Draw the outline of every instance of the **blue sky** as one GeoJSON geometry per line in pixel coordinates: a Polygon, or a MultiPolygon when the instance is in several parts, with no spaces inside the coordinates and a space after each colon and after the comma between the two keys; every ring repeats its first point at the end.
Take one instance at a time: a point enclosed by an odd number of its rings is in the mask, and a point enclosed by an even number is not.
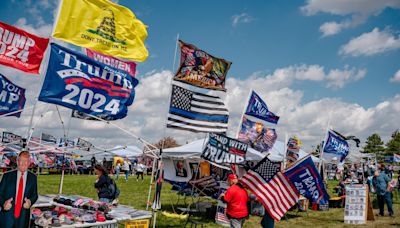
{"type": "MultiPolygon", "coordinates": [[[[400,127],[398,117],[392,113],[400,110],[400,1],[390,0],[361,0],[338,1],[333,0],[271,1],[203,1],[194,3],[186,1],[143,1],[121,0],[116,2],[131,9],[148,27],[148,37],[146,42],[150,55],[146,62],[138,64],[138,77],[141,81],[142,87],[138,88],[138,93],[146,88],[159,88],[166,93],[153,91],[151,95],[144,92],[138,96],[128,120],[133,123],[130,127],[135,133],[147,136],[151,142],[163,136],[148,129],[153,126],[150,122],[162,125],[164,117],[153,113],[164,113],[166,109],[152,106],[158,102],[164,108],[168,96],[163,84],[154,84],[155,78],[167,83],[173,67],[176,37],[178,33],[185,42],[191,43],[215,56],[223,58],[233,62],[229,72],[227,85],[228,91],[227,98],[232,115],[230,123],[234,132],[249,88],[256,88],[273,110],[281,116],[282,124],[277,126],[278,132],[296,135],[305,141],[307,146],[315,145],[319,141],[327,122],[327,114],[333,111],[332,127],[347,134],[356,134],[364,141],[367,136],[375,132],[379,133],[386,139],[395,130],[400,127]],[[146,103],[149,114],[147,120],[142,117],[148,112],[141,109],[146,103]],[[232,102],[237,99],[243,100],[242,105],[232,102]]],[[[0,2],[0,20],[43,36],[49,36],[53,24],[57,1],[43,0],[34,0],[26,1],[10,0],[0,2]]],[[[187,141],[191,137],[174,131],[166,133],[187,141]]],[[[0,72],[8,72],[11,76],[20,73],[0,65],[0,72]]],[[[36,95],[41,85],[32,86],[29,82],[20,82],[32,88],[36,95]]],[[[24,123],[17,123],[13,126],[16,130],[23,129],[24,123]]],[[[56,127],[41,126],[48,131],[55,131],[56,127]]],[[[99,124],[95,125],[92,129],[102,128],[99,124]]],[[[179,50],[175,62],[179,63],[179,50]]],[[[80,127],[71,127],[78,132],[80,127]]],[[[101,138],[108,135],[97,135],[101,138]]],[[[38,76],[26,75],[31,78],[38,76]]],[[[94,137],[88,134],[88,138],[94,137]]]]}

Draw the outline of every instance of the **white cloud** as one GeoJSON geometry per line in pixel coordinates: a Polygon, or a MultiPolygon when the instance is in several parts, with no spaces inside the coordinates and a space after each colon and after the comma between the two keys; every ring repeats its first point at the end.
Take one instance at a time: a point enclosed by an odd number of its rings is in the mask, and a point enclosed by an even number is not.
{"type": "Polygon", "coordinates": [[[19,18],[15,24],[13,25],[15,26],[30,33],[37,35],[37,36],[48,37],[51,35],[52,29],[52,24],[42,24],[39,26],[35,26],[31,24],[28,24],[27,19],[25,18],[19,18]]]}
{"type": "Polygon", "coordinates": [[[327,76],[328,83],[327,86],[329,88],[333,88],[335,89],[342,88],[348,83],[357,81],[365,77],[367,71],[366,69],[362,69],[356,70],[358,69],[353,68],[349,70],[347,65],[344,70],[336,70],[338,69],[331,70],[327,76]]]}
{"type": "Polygon", "coordinates": [[[398,82],[399,84],[400,80],[400,70],[398,70],[395,74],[390,80],[390,82],[398,82]]]}
{"type": "Polygon", "coordinates": [[[343,29],[352,28],[364,23],[370,16],[374,15],[378,15],[386,8],[393,8],[397,9],[400,8],[400,1],[396,0],[349,0],[308,0],[304,6],[300,8],[303,13],[307,16],[313,16],[319,13],[325,13],[334,15],[345,16],[343,17],[349,16],[351,17],[339,22],[332,21],[330,22],[326,22],[319,27],[323,37],[334,35],[338,33],[343,29]]]}
{"type": "Polygon", "coordinates": [[[251,17],[251,16],[246,13],[240,13],[242,14],[234,15],[231,17],[232,22],[232,26],[235,27],[239,24],[242,24],[249,23],[255,19],[251,17]]]}
{"type": "Polygon", "coordinates": [[[370,56],[393,50],[400,49],[400,36],[397,36],[392,32],[388,29],[381,31],[377,28],[374,28],[371,32],[362,34],[358,37],[351,39],[347,44],[343,45],[340,49],[339,54],[343,55],[360,56],[370,56]]]}
{"type": "Polygon", "coordinates": [[[330,36],[333,35],[337,34],[343,30],[344,29],[357,27],[358,25],[363,24],[366,20],[367,18],[364,16],[354,16],[350,19],[348,19],[343,21],[339,23],[334,21],[328,22],[326,22],[319,27],[321,33],[322,31],[322,37],[330,36]]]}

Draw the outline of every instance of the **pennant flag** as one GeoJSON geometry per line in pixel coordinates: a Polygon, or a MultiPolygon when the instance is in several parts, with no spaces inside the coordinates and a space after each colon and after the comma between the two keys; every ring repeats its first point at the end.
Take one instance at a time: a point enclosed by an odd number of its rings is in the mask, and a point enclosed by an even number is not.
{"type": "Polygon", "coordinates": [[[329,196],[323,183],[323,180],[320,175],[312,160],[311,156],[307,156],[307,157],[297,162],[292,166],[288,169],[284,171],[284,174],[296,188],[298,193],[308,199],[312,202],[319,204],[329,204],[329,196]]]}
{"type": "MultiPolygon", "coordinates": [[[[4,76],[5,75],[0,74],[0,115],[13,116],[14,116],[19,118],[24,107],[26,99],[25,96],[25,89],[14,84],[4,76]],[[6,114],[8,113],[12,113],[14,114],[6,115],[6,114]],[[19,111],[20,109],[20,112],[16,112],[19,111]]],[[[1,42],[0,45],[1,47],[1,42]]]]}
{"type": "Polygon", "coordinates": [[[135,96],[134,88],[138,83],[137,79],[130,77],[123,77],[108,70],[107,66],[102,63],[97,62],[84,55],[55,44],[51,44],[51,51],[49,63],[45,79],[39,98],[40,101],[56,104],[73,109],[102,118],[106,118],[114,120],[124,118],[127,114],[127,107],[132,104],[135,96]]]}
{"type": "Polygon", "coordinates": [[[49,39],[36,36],[25,31],[10,25],[4,23],[0,21],[0,64],[15,68],[28,73],[37,74],[39,73],[39,69],[46,49],[49,41],[49,39]]]}
{"type": "Polygon", "coordinates": [[[56,144],[57,142],[57,141],[56,137],[55,137],[52,135],[44,133],[42,133],[41,138],[42,141],[45,142],[52,143],[56,144]]]}
{"type": "Polygon", "coordinates": [[[266,156],[256,165],[248,171],[246,175],[244,175],[240,181],[244,185],[253,193],[264,206],[274,220],[280,220],[285,213],[294,205],[298,202],[298,194],[296,189],[271,161],[266,156]]]}
{"type": "Polygon", "coordinates": [[[394,154],[393,159],[394,162],[400,162],[400,155],[398,154],[394,154]]]}
{"type": "Polygon", "coordinates": [[[323,158],[330,161],[335,159],[335,157],[341,162],[345,159],[349,152],[349,146],[346,140],[342,137],[336,134],[332,131],[328,131],[328,137],[326,141],[326,143],[323,149],[323,158]]]}
{"type": "Polygon", "coordinates": [[[148,52],[144,44],[147,34],[146,26],[141,21],[137,19],[133,12],[127,8],[106,0],[79,0],[69,1],[63,0],[53,37],[75,45],[87,48],[112,56],[142,62],[146,60],[148,56],[148,52]]]}
{"type": "Polygon", "coordinates": [[[274,124],[278,124],[279,116],[277,116],[273,113],[269,111],[267,105],[255,92],[256,91],[252,91],[248,105],[245,112],[246,115],[249,115],[260,119],[274,124]]]}
{"type": "Polygon", "coordinates": [[[201,156],[203,159],[213,162],[217,164],[244,164],[248,145],[235,139],[219,134],[210,133],[208,142],[205,147],[201,156]]]}
{"type": "Polygon", "coordinates": [[[168,117],[167,127],[196,132],[205,132],[226,133],[228,126],[228,122],[229,112],[221,98],[217,96],[213,96],[189,90],[172,84],[172,93],[170,107],[168,117]]]}
{"type": "Polygon", "coordinates": [[[181,54],[180,67],[175,75],[174,80],[180,81],[186,83],[199,87],[204,88],[218,90],[225,90],[225,82],[226,76],[231,64],[232,63],[223,59],[217,58],[199,49],[191,44],[184,43],[183,41],[179,40],[181,50],[181,54]]]}
{"type": "Polygon", "coordinates": [[[123,77],[127,77],[128,73],[131,77],[135,77],[136,71],[136,63],[115,58],[116,57],[109,56],[89,49],[85,49],[86,54],[88,57],[104,64],[111,67],[112,68],[106,68],[116,74],[119,74],[123,76],[123,77]],[[117,69],[114,72],[113,69],[117,69]]]}
{"type": "Polygon", "coordinates": [[[293,162],[297,161],[299,157],[299,152],[301,143],[300,140],[295,137],[291,138],[289,138],[287,146],[287,152],[286,157],[288,161],[293,162]]]}
{"type": "Polygon", "coordinates": [[[242,120],[242,124],[238,136],[238,140],[247,143],[252,148],[260,152],[268,152],[272,148],[276,141],[277,135],[275,129],[268,128],[263,125],[263,123],[257,122],[257,123],[250,120],[243,116],[242,120]]]}

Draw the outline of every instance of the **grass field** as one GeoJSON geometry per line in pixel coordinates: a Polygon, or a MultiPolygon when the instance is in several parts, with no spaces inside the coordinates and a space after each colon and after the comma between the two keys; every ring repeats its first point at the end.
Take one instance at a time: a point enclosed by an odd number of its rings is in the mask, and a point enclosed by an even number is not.
{"type": "MultiPolygon", "coordinates": [[[[343,209],[331,209],[328,211],[314,211],[308,210],[308,213],[302,212],[298,213],[294,212],[288,212],[288,220],[281,221],[276,223],[276,227],[307,227],[311,228],[320,227],[352,227],[348,225],[344,225],[344,216],[343,209]]],[[[138,209],[145,209],[150,180],[150,176],[145,176],[145,180],[137,182],[132,176],[127,183],[121,176],[117,183],[121,191],[120,200],[120,204],[128,205],[138,209]]],[[[93,185],[95,180],[95,176],[81,175],[66,175],[64,180],[63,193],[68,194],[81,195],[97,199],[97,195],[93,185]]],[[[385,217],[376,217],[375,221],[366,223],[368,224],[361,226],[359,225],[354,227],[400,227],[400,195],[394,197],[396,203],[394,204],[395,218],[385,217]]],[[[39,194],[54,194],[58,193],[60,179],[60,175],[39,175],[38,182],[39,194]]],[[[163,211],[164,210],[172,212],[173,204],[175,211],[178,198],[176,193],[172,191],[170,184],[164,184],[161,197],[163,211]]],[[[157,227],[183,227],[185,220],[173,219],[163,216],[158,211],[157,220],[157,227]]],[[[261,218],[256,216],[251,216],[245,223],[245,227],[260,227],[260,222],[261,218]]],[[[215,224],[213,217],[201,217],[203,221],[207,222],[206,227],[222,227],[215,224]]],[[[335,182],[330,182],[329,188],[335,186],[335,182]]],[[[179,206],[184,207],[182,198],[179,206]]],[[[186,202],[190,202],[189,198],[186,202]]]]}

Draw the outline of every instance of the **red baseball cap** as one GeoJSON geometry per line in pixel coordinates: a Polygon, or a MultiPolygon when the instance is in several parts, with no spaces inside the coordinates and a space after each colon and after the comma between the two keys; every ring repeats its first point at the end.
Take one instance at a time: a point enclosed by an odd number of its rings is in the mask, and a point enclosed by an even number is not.
{"type": "Polygon", "coordinates": [[[236,175],[234,174],[229,174],[228,176],[228,180],[231,180],[238,179],[236,175]]]}

